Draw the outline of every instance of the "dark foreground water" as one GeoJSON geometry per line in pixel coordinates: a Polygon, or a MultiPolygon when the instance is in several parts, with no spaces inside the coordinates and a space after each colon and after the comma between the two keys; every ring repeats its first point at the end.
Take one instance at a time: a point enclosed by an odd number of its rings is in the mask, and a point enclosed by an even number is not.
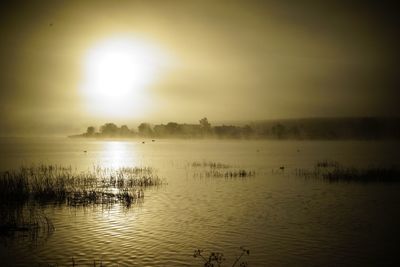
{"type": "Polygon", "coordinates": [[[388,142],[233,141],[147,140],[143,145],[141,140],[123,141],[75,140],[63,138],[35,139],[28,138],[2,138],[0,142],[0,171],[37,163],[70,165],[79,170],[87,170],[96,165],[107,167],[132,166],[149,166],[157,169],[159,175],[166,179],[167,185],[146,190],[144,200],[129,209],[117,204],[111,207],[92,206],[88,207],[47,206],[40,209],[52,222],[56,230],[48,234],[44,233],[34,239],[30,236],[0,237],[0,250],[1,266],[34,266],[52,264],[71,266],[71,257],[78,264],[93,265],[94,260],[108,266],[202,266],[202,261],[192,257],[194,249],[204,249],[206,254],[211,251],[223,252],[227,259],[224,266],[230,266],[240,252],[239,247],[244,246],[250,250],[250,255],[244,259],[252,266],[363,266],[399,265],[398,253],[400,236],[400,183],[331,183],[314,179],[306,179],[293,175],[295,168],[312,168],[316,161],[325,159],[336,160],[345,165],[358,167],[399,165],[400,153],[400,143],[388,142]],[[219,162],[240,168],[256,171],[256,177],[229,179],[221,178],[193,177],[192,162],[219,162]]]}

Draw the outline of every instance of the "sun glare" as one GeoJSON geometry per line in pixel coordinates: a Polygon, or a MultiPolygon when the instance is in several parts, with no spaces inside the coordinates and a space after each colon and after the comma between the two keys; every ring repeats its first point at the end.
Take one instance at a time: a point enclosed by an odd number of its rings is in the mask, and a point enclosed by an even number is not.
{"type": "Polygon", "coordinates": [[[124,38],[117,38],[104,41],[90,49],[86,56],[84,63],[84,82],[81,89],[86,97],[86,103],[90,111],[98,115],[110,117],[136,117],[141,115],[145,112],[149,105],[149,94],[147,90],[152,83],[156,81],[166,63],[166,57],[157,47],[140,39],[124,38]]]}
{"type": "Polygon", "coordinates": [[[102,150],[100,156],[100,162],[99,162],[102,166],[106,166],[112,168],[118,168],[126,166],[133,163],[136,164],[138,159],[137,160],[136,150],[129,147],[129,143],[120,141],[109,141],[102,143],[103,145],[102,150]]]}

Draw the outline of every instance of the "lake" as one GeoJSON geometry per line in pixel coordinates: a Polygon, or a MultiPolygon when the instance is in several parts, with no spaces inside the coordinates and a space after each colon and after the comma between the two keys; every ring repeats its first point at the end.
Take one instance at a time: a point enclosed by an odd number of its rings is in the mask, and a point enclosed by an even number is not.
{"type": "Polygon", "coordinates": [[[243,246],[250,250],[250,255],[242,257],[251,266],[292,266],[399,265],[398,252],[400,232],[400,183],[331,183],[318,179],[308,179],[294,175],[295,168],[312,168],[318,160],[335,160],[347,166],[363,167],[370,166],[400,166],[400,142],[334,141],[245,141],[223,140],[146,140],[104,140],[53,138],[0,138],[0,172],[34,164],[59,164],[83,171],[98,166],[114,168],[125,166],[153,167],[165,181],[164,185],[146,189],[144,199],[130,208],[118,204],[108,207],[101,206],[73,207],[62,205],[46,205],[40,208],[53,224],[56,230],[33,239],[28,236],[16,237],[0,236],[1,266],[47,266],[52,264],[60,266],[72,266],[72,257],[77,265],[93,265],[94,260],[106,266],[203,266],[201,259],[192,257],[195,249],[203,249],[206,256],[210,252],[223,252],[226,260],[222,266],[230,266],[241,252],[239,247],[243,246]],[[255,172],[255,176],[227,178],[197,175],[203,171],[193,167],[193,163],[216,162],[255,172]]]}

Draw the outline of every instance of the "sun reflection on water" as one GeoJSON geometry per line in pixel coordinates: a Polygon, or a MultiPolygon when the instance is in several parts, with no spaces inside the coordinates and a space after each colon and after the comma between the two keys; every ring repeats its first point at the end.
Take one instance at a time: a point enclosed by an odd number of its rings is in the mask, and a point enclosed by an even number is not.
{"type": "Polygon", "coordinates": [[[133,166],[137,165],[137,154],[133,146],[127,142],[121,141],[108,141],[104,142],[101,154],[102,163],[100,164],[105,167],[117,168],[127,166],[133,166]]]}

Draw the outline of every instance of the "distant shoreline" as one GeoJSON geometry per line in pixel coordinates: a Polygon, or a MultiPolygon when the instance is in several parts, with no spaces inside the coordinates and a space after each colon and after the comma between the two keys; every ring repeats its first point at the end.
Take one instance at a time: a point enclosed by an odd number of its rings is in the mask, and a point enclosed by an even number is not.
{"type": "Polygon", "coordinates": [[[142,138],[155,139],[215,139],[219,140],[223,139],[258,140],[367,140],[400,140],[400,118],[388,118],[371,117],[367,118],[320,118],[298,119],[289,119],[265,121],[253,122],[243,125],[220,125],[212,126],[205,117],[199,120],[199,124],[193,124],[170,122],[166,124],[159,124],[141,123],[136,129],[129,129],[126,125],[118,126],[112,122],[102,125],[98,130],[93,126],[89,126],[85,133],[67,136],[71,138],[116,139],[138,139],[142,138]]]}

